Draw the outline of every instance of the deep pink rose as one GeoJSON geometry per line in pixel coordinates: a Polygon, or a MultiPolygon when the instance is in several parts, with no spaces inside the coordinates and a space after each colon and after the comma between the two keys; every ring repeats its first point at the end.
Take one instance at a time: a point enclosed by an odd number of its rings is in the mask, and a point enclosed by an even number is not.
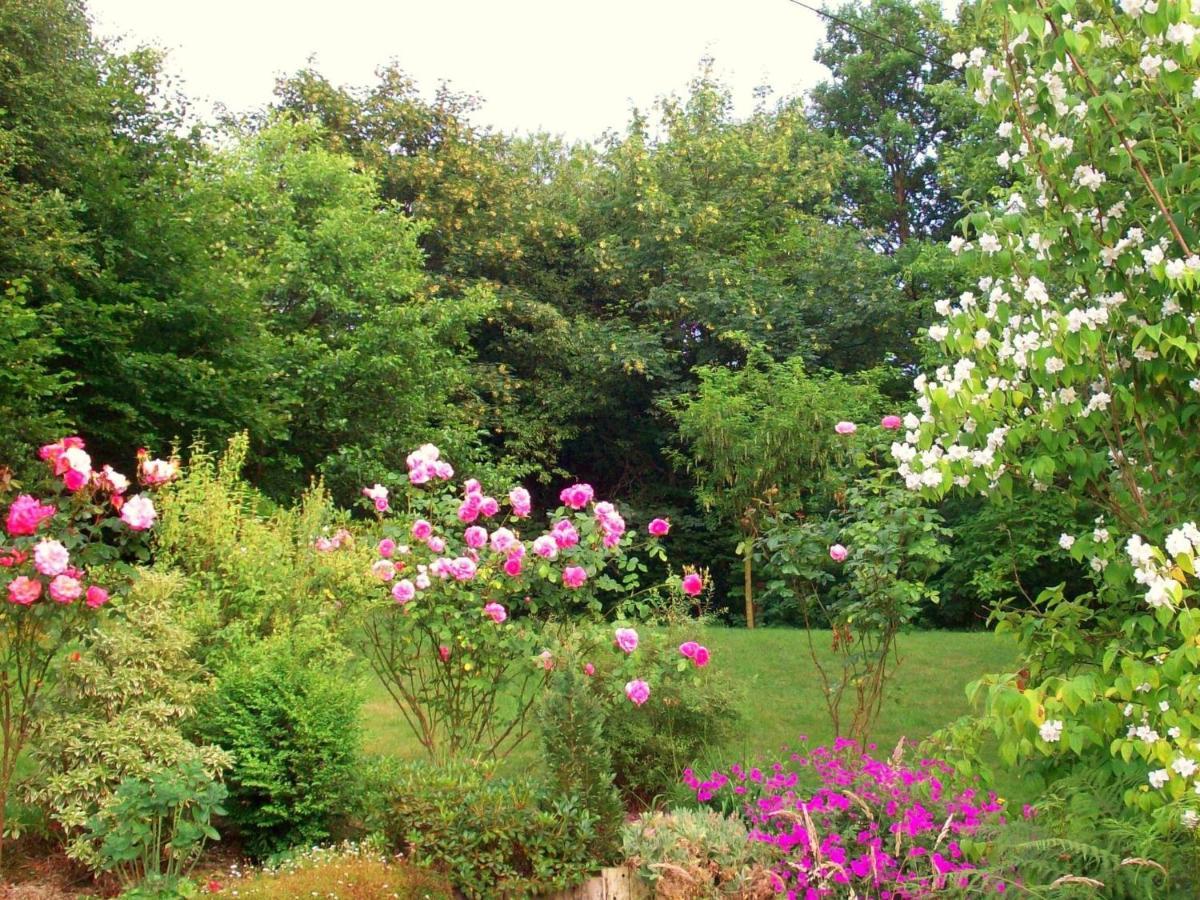
{"type": "Polygon", "coordinates": [[[108,591],[101,587],[93,585],[89,587],[86,592],[86,605],[90,608],[97,609],[109,601],[109,595],[108,591]]]}
{"type": "Polygon", "coordinates": [[[486,545],[488,538],[487,530],[479,526],[471,526],[466,529],[464,533],[464,539],[467,546],[476,549],[482,548],[486,545]]]}
{"type": "Polygon", "coordinates": [[[390,558],[395,553],[396,547],[395,541],[389,538],[384,538],[379,543],[377,549],[380,556],[384,558],[390,558]]]}
{"type": "Polygon", "coordinates": [[[704,584],[700,575],[696,573],[688,573],[682,580],[682,591],[690,596],[698,596],[704,590],[704,584]]]}
{"type": "Polygon", "coordinates": [[[41,593],[42,585],[40,581],[24,576],[19,576],[8,584],[9,602],[20,605],[28,606],[37,600],[41,593]]]}
{"type": "Polygon", "coordinates": [[[882,418],[880,423],[883,428],[889,430],[899,430],[902,426],[902,418],[896,415],[887,415],[882,418]]]}
{"type": "Polygon", "coordinates": [[[391,593],[395,601],[400,604],[404,604],[413,599],[416,591],[414,584],[409,579],[401,579],[394,584],[392,588],[391,593]]]}
{"type": "Polygon", "coordinates": [[[51,505],[44,505],[30,495],[19,495],[9,508],[6,524],[6,528],[9,534],[15,536],[34,535],[41,523],[55,514],[56,508],[51,505]]]}
{"type": "Polygon", "coordinates": [[[531,498],[528,490],[522,487],[517,487],[510,490],[508,497],[514,516],[520,518],[527,517],[531,511],[531,498]]]}
{"type": "Polygon", "coordinates": [[[703,646],[699,646],[693,659],[693,661],[697,667],[705,667],[709,662],[710,658],[710,654],[707,648],[703,646]]]}
{"type": "Polygon", "coordinates": [[[648,524],[648,532],[653,536],[659,537],[667,535],[670,529],[670,524],[668,520],[661,518],[655,518],[648,524]]]}
{"type": "Polygon", "coordinates": [[[595,493],[591,485],[583,483],[578,483],[563,489],[560,493],[560,501],[565,505],[575,510],[583,509],[592,499],[595,493]]]}
{"type": "Polygon", "coordinates": [[[573,589],[582,586],[587,579],[587,573],[582,567],[576,566],[569,566],[564,569],[562,577],[564,585],[573,589]]]}
{"type": "Polygon", "coordinates": [[[697,651],[701,647],[696,641],[687,641],[680,645],[678,649],[681,655],[689,659],[694,659],[697,651]]]}

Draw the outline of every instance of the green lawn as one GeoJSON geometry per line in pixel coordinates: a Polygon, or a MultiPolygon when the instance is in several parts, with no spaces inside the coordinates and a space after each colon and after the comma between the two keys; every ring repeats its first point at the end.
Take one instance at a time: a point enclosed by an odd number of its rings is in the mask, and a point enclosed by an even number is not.
{"type": "MultiPolygon", "coordinates": [[[[789,629],[745,629],[707,628],[702,641],[712,650],[712,665],[727,668],[745,689],[744,730],[731,746],[713,749],[714,756],[729,760],[773,754],[803,733],[815,742],[827,742],[833,737],[804,631],[789,629]]],[[[891,748],[901,736],[920,739],[968,710],[963,687],[981,674],[1005,670],[1013,660],[1012,644],[989,633],[919,632],[902,635],[899,646],[901,661],[873,737],[883,747],[891,748]]],[[[424,754],[382,686],[374,681],[364,710],[368,751],[416,759],[424,754]]],[[[522,767],[537,760],[535,747],[518,747],[509,764],[522,767]]],[[[830,633],[824,631],[813,634],[819,653],[829,659],[830,633]]]]}

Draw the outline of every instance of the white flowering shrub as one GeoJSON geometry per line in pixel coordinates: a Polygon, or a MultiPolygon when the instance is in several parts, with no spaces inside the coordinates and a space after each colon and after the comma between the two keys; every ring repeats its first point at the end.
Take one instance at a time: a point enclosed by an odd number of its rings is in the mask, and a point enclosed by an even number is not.
{"type": "Polygon", "coordinates": [[[1046,591],[1032,607],[998,617],[1021,640],[1024,670],[978,684],[1007,762],[1030,761],[1052,775],[1073,763],[1109,767],[1116,781],[1137,778],[1124,798],[1164,827],[1193,821],[1199,808],[1200,698],[1200,612],[1192,609],[1200,511],[1200,342],[1197,331],[1200,147],[1197,19],[1188,3],[1123,0],[1118,7],[1065,0],[1011,0],[979,10],[998,37],[996,47],[955,56],[975,97],[1008,145],[997,160],[1013,183],[966,218],[950,249],[978,260],[977,289],[936,304],[940,318],[927,332],[943,364],[916,381],[919,414],[910,414],[892,452],[908,487],[936,498],[955,488],[1006,497],[1017,487],[1067,492],[1099,519],[1086,534],[1064,533],[1059,545],[1092,572],[1095,590],[1080,598],[1046,591]]]}

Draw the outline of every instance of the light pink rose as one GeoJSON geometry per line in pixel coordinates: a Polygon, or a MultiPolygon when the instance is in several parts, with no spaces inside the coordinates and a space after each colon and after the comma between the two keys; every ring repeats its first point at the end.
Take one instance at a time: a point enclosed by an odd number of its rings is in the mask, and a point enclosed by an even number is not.
{"type": "Polygon", "coordinates": [[[515,517],[522,518],[529,516],[531,511],[531,497],[528,490],[522,487],[516,487],[509,491],[508,496],[511,508],[515,517]]]}
{"type": "Polygon", "coordinates": [[[881,420],[881,425],[884,429],[891,430],[899,430],[902,426],[902,420],[900,416],[894,414],[885,416],[881,420]]]}
{"type": "Polygon", "coordinates": [[[149,529],[154,523],[157,517],[157,513],[151,500],[143,495],[137,495],[127,500],[122,507],[120,517],[123,522],[132,530],[141,531],[149,529]]]}
{"type": "Polygon", "coordinates": [[[639,641],[639,637],[636,629],[626,628],[618,628],[615,632],[615,644],[623,651],[627,654],[633,653],[637,648],[639,641]]]}
{"type": "Polygon", "coordinates": [[[627,683],[625,687],[625,693],[628,699],[636,705],[641,706],[649,699],[650,693],[650,689],[647,683],[640,679],[635,679],[627,683]]]}
{"type": "Polygon", "coordinates": [[[848,550],[842,544],[834,544],[829,549],[829,556],[836,562],[842,562],[848,557],[848,550]]]}
{"type": "Polygon", "coordinates": [[[589,662],[584,665],[583,669],[586,676],[593,676],[595,673],[595,666],[589,662]]]}
{"type": "Polygon", "coordinates": [[[63,544],[56,540],[43,540],[36,545],[34,552],[34,559],[35,567],[39,573],[48,576],[56,576],[66,571],[69,564],[69,553],[63,544]]]}
{"type": "Polygon", "coordinates": [[[478,526],[470,526],[464,533],[464,539],[467,546],[476,549],[482,548],[486,545],[488,538],[488,534],[485,528],[478,526]]]}
{"type": "Polygon", "coordinates": [[[503,605],[495,602],[490,602],[484,606],[484,613],[494,622],[498,624],[503,623],[507,618],[507,613],[503,605]]]}
{"type": "Polygon", "coordinates": [[[400,579],[392,586],[391,593],[395,601],[400,604],[406,603],[414,598],[416,591],[414,584],[409,579],[400,579]]]}
{"type": "Polygon", "coordinates": [[[568,566],[563,571],[562,578],[565,586],[574,589],[582,586],[587,579],[587,573],[582,567],[574,566],[568,566]]]}
{"type": "Polygon", "coordinates": [[[559,549],[566,549],[574,546],[579,543],[579,536],[577,531],[573,525],[569,520],[563,519],[556,523],[551,530],[551,534],[559,549]]]}
{"type": "Polygon", "coordinates": [[[8,586],[9,602],[20,605],[29,606],[39,598],[42,590],[42,583],[38,580],[23,576],[19,576],[10,582],[8,586]]]}
{"type": "Polygon", "coordinates": [[[371,570],[374,576],[382,581],[391,581],[395,576],[396,572],[396,568],[394,563],[387,559],[379,559],[372,565],[371,570]]]}
{"type": "Polygon", "coordinates": [[[432,534],[433,529],[431,523],[423,519],[418,519],[413,524],[411,528],[411,533],[415,540],[426,541],[432,534]]]}
{"type": "Polygon", "coordinates": [[[146,458],[141,461],[139,472],[142,483],[148,486],[154,486],[166,483],[178,476],[178,465],[172,461],[160,459],[150,459],[146,458]]]}
{"type": "Polygon", "coordinates": [[[382,558],[390,558],[395,553],[396,549],[395,541],[389,538],[384,538],[379,543],[377,547],[377,551],[382,558]]]}
{"type": "Polygon", "coordinates": [[[558,544],[552,536],[546,535],[542,535],[534,540],[532,548],[534,553],[538,556],[551,561],[557,557],[559,550],[558,544]]]}
{"type": "Polygon", "coordinates": [[[64,573],[53,578],[49,586],[49,592],[52,599],[61,604],[70,604],[81,596],[83,592],[82,586],[77,579],[64,573]]]}
{"type": "Polygon", "coordinates": [[[442,553],[446,547],[445,541],[443,538],[434,536],[429,538],[426,543],[430,551],[434,553],[442,553]]]}
{"type": "Polygon", "coordinates": [[[495,498],[488,496],[484,496],[480,501],[479,509],[482,515],[486,517],[494,517],[499,511],[499,503],[495,498]]]}
{"type": "Polygon", "coordinates": [[[857,427],[855,423],[847,421],[839,421],[835,426],[835,432],[841,435],[850,435],[856,433],[857,427]]]}
{"type": "Polygon", "coordinates": [[[514,533],[506,528],[498,528],[492,534],[490,540],[491,549],[495,552],[500,553],[505,553],[517,542],[514,533]]]}

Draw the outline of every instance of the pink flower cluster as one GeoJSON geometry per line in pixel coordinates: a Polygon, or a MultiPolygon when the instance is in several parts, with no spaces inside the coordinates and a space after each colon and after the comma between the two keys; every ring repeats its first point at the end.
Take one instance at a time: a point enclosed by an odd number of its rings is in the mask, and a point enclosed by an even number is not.
{"type": "Polygon", "coordinates": [[[708,649],[694,641],[687,641],[680,645],[678,649],[681,655],[686,658],[691,660],[695,666],[702,668],[707,666],[710,660],[710,653],[708,649]]]}
{"type": "Polygon", "coordinates": [[[332,537],[319,537],[314,542],[314,548],[320,552],[331,552],[339,549],[344,546],[352,546],[353,542],[353,536],[346,528],[341,528],[336,531],[332,537]]]}
{"type": "Polygon", "coordinates": [[[440,459],[440,450],[432,444],[425,444],[407,456],[406,461],[410,482],[415,485],[424,484],[432,480],[448,480],[454,476],[454,469],[450,464],[440,459]]]}
{"type": "MultiPolygon", "coordinates": [[[[39,457],[47,462],[53,474],[60,478],[68,491],[78,493],[90,487],[94,491],[108,494],[110,504],[119,512],[121,520],[131,529],[137,531],[148,530],[158,516],[151,499],[143,494],[126,499],[125,494],[129,487],[129,479],[106,465],[96,471],[81,437],[70,436],[39,448],[39,457]]],[[[139,477],[146,487],[155,487],[171,480],[179,474],[176,462],[149,458],[148,451],[139,450],[139,477]]],[[[7,523],[10,534],[32,534],[40,521],[47,517],[44,506],[30,504],[31,498],[26,495],[17,501],[24,504],[15,511],[11,507],[7,523]]]]}
{"type": "MultiPolygon", "coordinates": [[[[780,853],[776,873],[788,896],[810,900],[851,895],[901,899],[936,896],[967,885],[966,873],[977,869],[982,860],[968,858],[962,842],[983,842],[989,830],[1004,825],[1003,808],[994,794],[982,795],[970,787],[950,794],[942,781],[953,771],[945,763],[924,758],[916,767],[875,759],[851,741],[839,739],[832,749],[822,747],[791,755],[790,764],[776,763],[767,770],[737,766],[701,779],[689,768],[682,778],[702,803],[727,798],[741,803],[750,826],[750,839],[771,845],[780,853]]],[[[1002,894],[1008,886],[1002,878],[987,875],[987,890],[1002,894]]]]}

